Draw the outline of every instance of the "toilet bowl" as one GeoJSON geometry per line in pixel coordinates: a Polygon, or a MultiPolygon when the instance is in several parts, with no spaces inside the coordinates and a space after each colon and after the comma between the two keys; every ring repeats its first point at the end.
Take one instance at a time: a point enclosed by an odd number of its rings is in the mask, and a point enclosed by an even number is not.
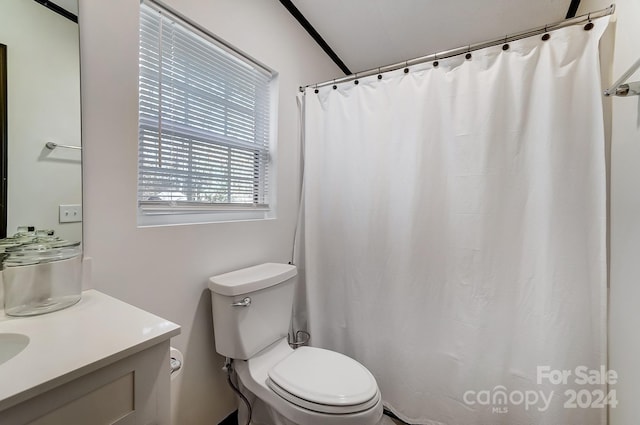
{"type": "Polygon", "coordinates": [[[241,387],[252,394],[269,412],[269,420],[254,416],[254,423],[274,423],[273,417],[283,417],[282,424],[319,425],[373,425],[379,422],[383,410],[381,397],[374,377],[363,365],[345,355],[325,349],[310,347],[302,347],[295,350],[289,346],[287,338],[296,272],[295,266],[269,263],[217,276],[212,277],[209,284],[212,294],[212,304],[216,349],[219,353],[234,360],[234,365],[241,387]]]}

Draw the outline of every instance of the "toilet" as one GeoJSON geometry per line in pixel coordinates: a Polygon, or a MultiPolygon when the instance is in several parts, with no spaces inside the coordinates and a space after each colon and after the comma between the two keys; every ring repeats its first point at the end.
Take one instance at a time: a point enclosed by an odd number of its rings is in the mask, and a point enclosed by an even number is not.
{"type": "Polygon", "coordinates": [[[212,298],[212,308],[216,350],[220,354],[233,360],[239,382],[245,393],[261,407],[254,410],[251,424],[288,425],[374,425],[380,421],[383,411],[382,400],[375,378],[363,365],[345,355],[325,349],[310,347],[291,348],[288,342],[288,336],[297,271],[295,265],[267,263],[212,277],[208,280],[212,298]]]}

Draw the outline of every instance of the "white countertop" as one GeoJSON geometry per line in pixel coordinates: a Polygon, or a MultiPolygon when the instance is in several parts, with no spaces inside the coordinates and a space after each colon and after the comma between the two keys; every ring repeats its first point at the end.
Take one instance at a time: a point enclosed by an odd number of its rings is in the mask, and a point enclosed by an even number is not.
{"type": "Polygon", "coordinates": [[[94,290],[83,291],[81,302],[64,310],[33,317],[9,317],[0,312],[0,333],[17,333],[27,335],[30,340],[28,346],[16,356],[0,365],[0,411],[143,350],[179,334],[181,328],[176,324],[94,290]]]}

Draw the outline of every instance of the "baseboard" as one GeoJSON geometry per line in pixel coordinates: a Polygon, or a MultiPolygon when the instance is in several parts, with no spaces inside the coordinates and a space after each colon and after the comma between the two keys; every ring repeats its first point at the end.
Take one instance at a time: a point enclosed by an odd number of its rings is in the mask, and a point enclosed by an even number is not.
{"type": "Polygon", "coordinates": [[[237,410],[233,412],[229,415],[229,416],[219,423],[219,425],[238,425],[238,412],[237,410]]]}

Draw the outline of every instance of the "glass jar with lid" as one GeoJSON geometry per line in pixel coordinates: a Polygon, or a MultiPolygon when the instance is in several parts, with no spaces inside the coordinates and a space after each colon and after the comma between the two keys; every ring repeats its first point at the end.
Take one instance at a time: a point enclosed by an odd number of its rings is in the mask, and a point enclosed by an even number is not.
{"type": "Polygon", "coordinates": [[[28,316],[46,313],[68,307],[78,302],[81,296],[82,266],[82,254],[80,242],[66,241],[51,235],[36,232],[0,240],[0,250],[2,257],[2,267],[4,291],[4,302],[5,314],[13,316],[28,316]]]}

